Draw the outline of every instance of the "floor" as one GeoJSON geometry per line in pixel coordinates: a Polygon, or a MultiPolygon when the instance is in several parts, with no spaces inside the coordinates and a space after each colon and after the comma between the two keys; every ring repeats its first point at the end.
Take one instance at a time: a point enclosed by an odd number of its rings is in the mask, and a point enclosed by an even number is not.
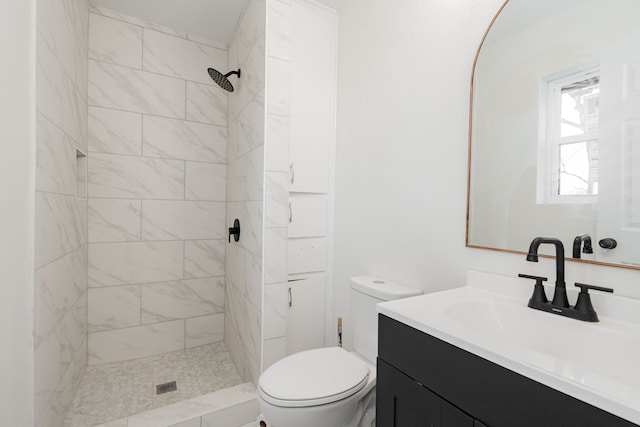
{"type": "Polygon", "coordinates": [[[223,342],[208,345],[166,354],[130,361],[88,367],[77,392],[64,424],[65,427],[82,427],[93,426],[122,418],[241,384],[242,380],[223,342]],[[156,385],[176,381],[177,390],[156,395],[156,385]]]}

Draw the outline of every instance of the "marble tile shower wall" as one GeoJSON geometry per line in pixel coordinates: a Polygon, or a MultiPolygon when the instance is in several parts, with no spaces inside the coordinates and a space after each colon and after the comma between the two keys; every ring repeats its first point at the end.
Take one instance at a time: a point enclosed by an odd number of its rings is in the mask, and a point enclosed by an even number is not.
{"type": "Polygon", "coordinates": [[[226,254],[226,298],[225,341],[234,361],[244,379],[256,383],[260,372],[262,352],[262,290],[263,276],[262,265],[263,249],[265,102],[265,34],[266,0],[251,0],[239,22],[228,52],[229,69],[242,69],[242,78],[233,81],[236,90],[228,99],[229,136],[228,141],[227,226],[231,226],[236,217],[241,221],[241,234],[239,242],[228,244],[226,254]]]}
{"type": "Polygon", "coordinates": [[[263,360],[263,370],[286,355],[286,318],[288,309],[287,256],[289,213],[288,206],[289,184],[289,138],[290,110],[289,106],[290,84],[290,34],[291,0],[268,0],[267,55],[267,92],[266,173],[266,216],[265,239],[265,266],[263,360]]]}
{"type": "Polygon", "coordinates": [[[209,66],[224,71],[227,67],[227,50],[214,42],[92,5],[89,17],[89,81],[88,85],[89,159],[88,183],[89,195],[88,217],[89,253],[88,282],[88,364],[97,364],[138,358],[202,345],[223,340],[225,313],[225,214],[227,177],[227,94],[212,83],[206,71],[209,66]]]}
{"type": "Polygon", "coordinates": [[[39,0],[37,6],[36,27],[36,171],[35,204],[34,341],[34,360],[35,426],[60,427],[83,375],[87,359],[86,311],[87,307],[87,206],[86,193],[76,181],[76,176],[84,176],[83,170],[76,170],[76,150],[87,153],[87,76],[88,0],[49,1],[39,0]]]}

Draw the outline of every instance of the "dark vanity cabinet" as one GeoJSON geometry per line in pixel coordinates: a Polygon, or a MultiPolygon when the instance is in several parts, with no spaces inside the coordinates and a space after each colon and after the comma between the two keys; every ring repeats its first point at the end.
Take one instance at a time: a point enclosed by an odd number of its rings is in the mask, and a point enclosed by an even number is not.
{"type": "Polygon", "coordinates": [[[482,423],[446,401],[419,382],[411,378],[379,358],[378,363],[377,402],[377,426],[415,427],[420,426],[433,427],[483,427],[482,423]]]}
{"type": "Polygon", "coordinates": [[[376,422],[378,427],[630,427],[637,425],[595,407],[507,369],[383,315],[380,314],[377,370],[376,422]]]}

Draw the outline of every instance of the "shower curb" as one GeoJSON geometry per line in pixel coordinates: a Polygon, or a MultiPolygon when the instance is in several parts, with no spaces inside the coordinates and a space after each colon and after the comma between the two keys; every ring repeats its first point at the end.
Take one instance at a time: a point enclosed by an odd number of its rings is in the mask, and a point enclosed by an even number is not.
{"type": "Polygon", "coordinates": [[[259,413],[254,383],[247,382],[242,384],[145,412],[94,426],[95,427],[222,427],[235,427],[250,423],[256,419],[259,413]]]}

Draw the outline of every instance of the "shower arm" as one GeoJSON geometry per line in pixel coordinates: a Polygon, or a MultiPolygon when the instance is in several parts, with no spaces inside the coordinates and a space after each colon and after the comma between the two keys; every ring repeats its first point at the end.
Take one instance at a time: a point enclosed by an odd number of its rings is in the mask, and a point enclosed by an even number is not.
{"type": "Polygon", "coordinates": [[[224,77],[227,78],[232,75],[237,75],[238,78],[242,77],[241,76],[241,70],[239,69],[236,71],[231,71],[225,74],[224,77]]]}

